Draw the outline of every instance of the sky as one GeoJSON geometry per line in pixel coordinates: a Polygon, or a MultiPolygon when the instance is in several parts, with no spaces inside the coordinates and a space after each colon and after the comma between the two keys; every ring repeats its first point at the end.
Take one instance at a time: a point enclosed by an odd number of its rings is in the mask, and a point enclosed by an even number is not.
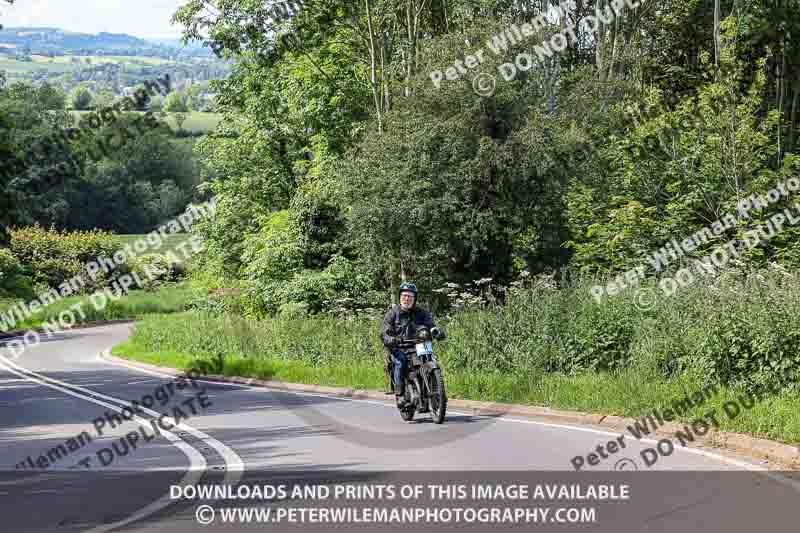
{"type": "Polygon", "coordinates": [[[5,0],[0,0],[0,23],[7,27],[26,26],[38,26],[53,27],[76,32],[96,34],[100,32],[123,33],[144,38],[168,38],[180,36],[181,25],[170,25],[171,15],[187,0],[15,0],[13,5],[7,4],[5,0]]]}

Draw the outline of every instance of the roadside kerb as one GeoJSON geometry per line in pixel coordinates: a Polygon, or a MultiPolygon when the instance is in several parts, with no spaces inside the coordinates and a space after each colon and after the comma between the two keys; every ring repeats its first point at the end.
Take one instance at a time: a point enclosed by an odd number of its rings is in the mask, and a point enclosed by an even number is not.
{"type": "MultiPolygon", "coordinates": [[[[491,415],[514,416],[535,419],[544,419],[550,422],[580,424],[599,426],[604,429],[625,429],[636,422],[635,419],[616,416],[587,413],[576,411],[563,411],[544,407],[469,400],[448,399],[448,406],[470,412],[474,415],[493,416],[491,415]]],[[[766,459],[783,467],[800,468],[800,447],[736,433],[716,432],[712,430],[706,436],[697,438],[698,447],[722,447],[746,454],[754,459],[766,459]]],[[[209,374],[204,374],[203,380],[298,392],[324,394],[340,398],[377,400],[388,405],[394,405],[393,400],[387,400],[387,395],[379,391],[363,390],[349,388],[290,383],[280,381],[209,374]]],[[[110,362],[121,363],[150,371],[155,371],[170,375],[182,374],[181,370],[115,357],[108,348],[100,356],[110,362]]],[[[667,422],[647,436],[673,436],[684,426],[674,423],[667,422]]]]}
{"type": "MultiPolygon", "coordinates": [[[[111,320],[76,323],[62,330],[62,332],[77,329],[81,329],[127,323],[134,323],[137,319],[113,319],[111,320]]],[[[0,341],[22,336],[29,331],[33,331],[37,333],[46,333],[47,329],[40,327],[35,328],[14,330],[6,332],[0,331],[0,341]]]]}

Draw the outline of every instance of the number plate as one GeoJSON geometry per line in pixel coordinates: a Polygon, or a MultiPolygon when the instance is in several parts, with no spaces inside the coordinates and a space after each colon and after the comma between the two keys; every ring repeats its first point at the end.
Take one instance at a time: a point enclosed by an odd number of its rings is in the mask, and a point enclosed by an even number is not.
{"type": "Polygon", "coordinates": [[[432,342],[425,342],[423,343],[416,343],[416,351],[418,356],[428,355],[432,354],[432,342]]]}

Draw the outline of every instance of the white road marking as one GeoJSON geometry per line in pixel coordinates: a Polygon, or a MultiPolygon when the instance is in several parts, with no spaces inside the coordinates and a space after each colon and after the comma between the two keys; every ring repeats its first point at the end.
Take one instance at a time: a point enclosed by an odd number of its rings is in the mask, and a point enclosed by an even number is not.
{"type": "MultiPolygon", "coordinates": [[[[225,444],[210,436],[184,423],[175,424],[176,427],[189,433],[203,441],[209,446],[215,449],[225,460],[228,469],[233,472],[242,471],[244,466],[243,463],[236,453],[225,444]]],[[[46,381],[75,389],[95,397],[118,403],[124,407],[129,407],[131,402],[103,394],[96,391],[84,388],[80,386],[68,383],[38,373],[34,371],[20,366],[6,360],[6,363],[15,367],[19,370],[46,381]]],[[[163,414],[141,405],[140,406],[141,410],[153,416],[158,417],[163,414]]],[[[2,355],[0,360],[5,359],[2,355]]],[[[166,420],[171,420],[168,416],[166,420]]]]}
{"type": "MultiPolygon", "coordinates": [[[[130,406],[129,402],[61,381],[19,366],[0,355],[0,367],[16,375],[40,384],[108,408],[122,414],[122,409],[99,399],[100,398],[125,406],[130,406]],[[83,392],[84,396],[62,386],[83,392]]],[[[243,474],[244,464],[237,454],[223,443],[204,433],[183,423],[176,424],[173,417],[171,423],[177,428],[193,435],[218,452],[226,462],[225,482],[233,485],[238,484],[243,474]]],[[[180,482],[184,485],[196,484],[207,469],[206,460],[196,449],[190,446],[169,431],[164,430],[165,436],[189,458],[190,464],[189,470],[180,482]]],[[[146,517],[172,504],[169,492],[157,500],[121,521],[91,529],[88,533],[104,533],[146,517]]],[[[142,406],[141,410],[158,418],[162,414],[142,406]]],[[[149,421],[143,419],[134,414],[133,418],[141,425],[150,426],[149,421]]],[[[169,416],[164,420],[170,420],[169,416]]]]}
{"type": "MultiPolygon", "coordinates": [[[[123,413],[122,409],[116,405],[110,404],[92,397],[85,396],[74,392],[73,391],[37,378],[28,376],[9,365],[14,365],[4,357],[0,355],[0,367],[8,371],[40,385],[60,391],[68,395],[94,403],[112,410],[120,414],[123,413]]],[[[205,470],[206,466],[206,462],[202,455],[171,432],[160,427],[161,432],[185,454],[189,460],[190,464],[189,470],[205,470]]],[[[147,428],[151,427],[148,421],[134,414],[133,418],[142,426],[147,428]]]]}
{"type": "Polygon", "coordinates": [[[158,380],[152,379],[147,379],[143,380],[139,380],[130,382],[125,385],[135,385],[147,383],[154,383],[158,382],[158,380]]]}

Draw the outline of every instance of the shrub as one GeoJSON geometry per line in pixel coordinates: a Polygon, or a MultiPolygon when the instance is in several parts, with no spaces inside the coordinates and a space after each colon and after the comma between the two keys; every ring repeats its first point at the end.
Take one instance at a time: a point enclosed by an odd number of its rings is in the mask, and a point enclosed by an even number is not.
{"type": "Polygon", "coordinates": [[[286,320],[292,320],[305,318],[308,313],[308,305],[304,303],[289,302],[282,305],[279,310],[279,318],[286,320]]]}
{"type": "Polygon", "coordinates": [[[108,275],[101,273],[95,281],[85,272],[84,265],[101,257],[111,259],[115,253],[122,249],[118,239],[110,233],[97,230],[69,232],[43,228],[37,225],[28,227],[11,229],[9,249],[21,264],[30,270],[35,284],[46,284],[52,288],[77,275],[83,273],[84,289],[89,292],[99,287],[108,285],[113,279],[130,271],[130,267],[126,264],[121,265],[108,275]]]}
{"type": "Polygon", "coordinates": [[[237,289],[209,289],[208,295],[195,298],[187,304],[186,309],[216,316],[227,314],[233,314],[239,316],[244,315],[245,311],[241,301],[241,291],[237,289]]]}
{"type": "Polygon", "coordinates": [[[186,269],[182,264],[169,261],[164,255],[156,254],[148,254],[136,258],[131,264],[133,271],[139,275],[143,285],[141,288],[147,290],[154,290],[162,286],[166,283],[176,282],[184,278],[186,274],[186,269]],[[146,273],[148,270],[151,274],[146,273]]]}
{"type": "Polygon", "coordinates": [[[14,255],[7,249],[0,248],[0,284],[2,284],[2,280],[7,279],[12,276],[22,273],[22,266],[14,255]]]}
{"type": "Polygon", "coordinates": [[[322,271],[308,269],[295,272],[286,280],[269,277],[265,279],[258,277],[250,282],[246,296],[249,311],[256,316],[275,315],[287,304],[303,304],[310,315],[326,312],[341,314],[351,314],[359,309],[385,306],[388,302],[383,293],[372,290],[370,280],[367,276],[358,270],[352,262],[343,256],[338,255],[333,257],[327,267],[322,271]]]}
{"type": "Polygon", "coordinates": [[[0,296],[9,296],[27,299],[33,296],[31,279],[27,277],[22,266],[15,256],[7,249],[0,248],[0,296]]]}

